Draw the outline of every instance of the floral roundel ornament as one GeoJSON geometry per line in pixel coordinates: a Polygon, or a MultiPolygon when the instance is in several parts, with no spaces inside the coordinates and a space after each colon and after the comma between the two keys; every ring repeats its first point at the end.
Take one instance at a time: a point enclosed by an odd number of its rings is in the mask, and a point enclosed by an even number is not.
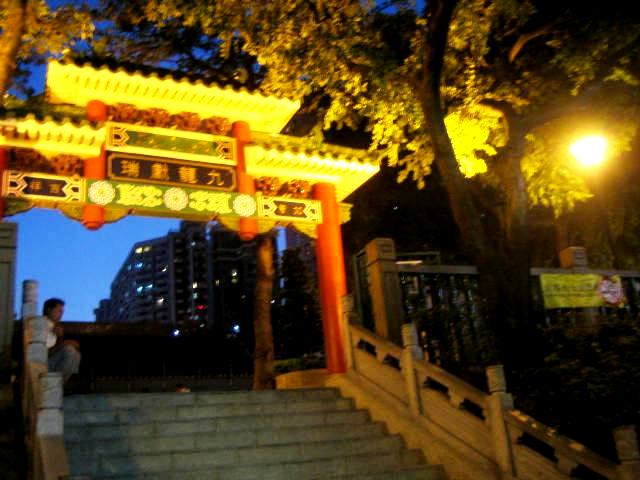
{"type": "Polygon", "coordinates": [[[255,199],[251,195],[243,194],[239,194],[233,201],[233,209],[235,213],[242,217],[248,217],[254,214],[257,209],[257,205],[255,199]]]}
{"type": "Polygon", "coordinates": [[[102,180],[94,183],[90,186],[88,194],[90,200],[95,203],[99,205],[106,205],[110,203],[115,199],[116,193],[114,187],[107,181],[102,180]]]}
{"type": "Polygon", "coordinates": [[[188,204],[189,199],[187,193],[183,190],[179,188],[169,188],[164,194],[163,197],[164,203],[168,208],[172,210],[177,211],[184,209],[188,204]]]}

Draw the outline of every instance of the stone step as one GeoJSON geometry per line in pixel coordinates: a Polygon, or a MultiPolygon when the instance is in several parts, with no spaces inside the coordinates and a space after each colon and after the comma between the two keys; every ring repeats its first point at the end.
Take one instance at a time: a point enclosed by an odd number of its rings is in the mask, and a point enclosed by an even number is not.
{"type": "Polygon", "coordinates": [[[253,391],[211,392],[173,393],[141,393],[119,394],[94,394],[69,396],[64,399],[64,411],[83,411],[88,410],[97,411],[143,407],[191,406],[200,405],[233,404],[274,403],[290,402],[310,400],[328,400],[341,398],[337,389],[329,388],[312,389],[275,390],[253,391]]]}
{"type": "Polygon", "coordinates": [[[175,421],[158,421],[127,425],[114,423],[78,425],[69,424],[65,425],[65,439],[69,441],[91,439],[105,439],[129,437],[151,436],[155,437],[218,432],[223,434],[231,432],[252,431],[259,431],[276,428],[291,428],[298,427],[310,430],[317,427],[337,425],[343,425],[348,428],[364,424],[369,421],[368,412],[361,410],[341,410],[307,413],[297,413],[286,415],[255,415],[239,417],[222,417],[210,419],[175,421]]]}
{"type": "Polygon", "coordinates": [[[398,469],[394,471],[376,472],[343,476],[328,477],[324,480],[446,480],[447,478],[444,469],[438,465],[437,467],[426,465],[418,467],[398,469]]]}
{"type": "Polygon", "coordinates": [[[124,455],[128,453],[136,454],[143,453],[247,447],[327,441],[335,439],[380,438],[387,434],[382,423],[318,425],[301,427],[260,429],[231,432],[227,431],[197,432],[184,434],[164,433],[157,435],[151,430],[148,435],[131,436],[126,432],[109,432],[121,435],[98,438],[88,436],[81,430],[65,434],[65,442],[69,451],[84,455],[94,453],[98,455],[124,455]]]}
{"type": "Polygon", "coordinates": [[[298,413],[321,412],[331,410],[350,410],[353,406],[353,401],[345,398],[299,401],[287,401],[263,403],[226,403],[199,405],[182,405],[149,407],[118,408],[109,410],[65,410],[65,426],[92,424],[137,424],[155,421],[207,419],[225,417],[256,415],[271,415],[276,414],[287,415],[298,413]]]}
{"type": "MultiPolygon", "coordinates": [[[[329,465],[336,464],[342,467],[332,467],[324,476],[354,473],[368,473],[360,470],[345,471],[346,458],[369,456],[369,463],[377,463],[379,456],[396,454],[400,458],[405,452],[402,441],[398,436],[388,436],[370,439],[344,439],[320,442],[226,449],[193,450],[182,452],[151,453],[117,456],[104,455],[94,451],[91,455],[83,455],[68,449],[71,471],[76,475],[128,475],[140,473],[154,473],[181,472],[209,468],[230,468],[241,465],[264,466],[275,465],[295,469],[296,465],[314,461],[323,460],[329,465]]],[[[302,471],[307,471],[305,466],[302,471]]]]}
{"type": "Polygon", "coordinates": [[[69,480],[273,480],[293,479],[298,480],[359,480],[364,479],[387,480],[444,480],[438,467],[418,466],[422,459],[422,455],[414,451],[401,450],[390,452],[379,452],[375,454],[365,454],[313,460],[281,463],[259,464],[238,463],[234,465],[216,466],[178,471],[165,470],[152,472],[144,472],[139,469],[128,473],[108,473],[92,475],[74,473],[69,480]]]}

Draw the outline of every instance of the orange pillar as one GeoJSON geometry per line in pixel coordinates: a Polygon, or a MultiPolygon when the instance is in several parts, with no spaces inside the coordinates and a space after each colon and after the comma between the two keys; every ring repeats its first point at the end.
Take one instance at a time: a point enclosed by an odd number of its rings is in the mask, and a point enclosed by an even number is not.
{"type": "Polygon", "coordinates": [[[343,249],[342,242],[339,207],[336,197],[336,190],[334,185],[325,183],[318,183],[313,186],[313,197],[321,202],[323,222],[317,228],[316,256],[318,273],[320,298],[322,311],[326,361],[328,373],[344,373],[346,369],[345,354],[341,329],[342,305],[342,298],[347,292],[343,249]]]}
{"type": "MultiPolygon", "coordinates": [[[[84,179],[102,179],[106,178],[106,152],[103,145],[99,156],[92,158],[85,159],[84,164],[84,179]]],[[[104,223],[104,207],[97,205],[85,205],[83,208],[83,218],[82,223],[87,229],[96,230],[102,227],[104,223]]],[[[108,106],[99,100],[92,100],[87,104],[86,111],[87,117],[90,121],[99,122],[106,121],[108,117],[108,106]]]]}
{"type": "MultiPolygon", "coordinates": [[[[4,172],[8,169],[8,164],[9,156],[8,151],[4,148],[0,148],[0,190],[2,184],[3,176],[4,172]]],[[[6,203],[5,199],[0,196],[0,221],[4,217],[6,209],[6,203]]]]}
{"type": "MultiPolygon", "coordinates": [[[[236,169],[237,173],[238,192],[253,195],[255,194],[255,183],[253,177],[246,173],[245,153],[244,148],[251,140],[251,134],[249,124],[243,121],[237,121],[232,124],[232,136],[236,139],[237,153],[237,165],[236,169]]],[[[241,240],[248,241],[254,239],[258,231],[257,220],[254,218],[240,218],[239,223],[239,235],[241,240]]]]}

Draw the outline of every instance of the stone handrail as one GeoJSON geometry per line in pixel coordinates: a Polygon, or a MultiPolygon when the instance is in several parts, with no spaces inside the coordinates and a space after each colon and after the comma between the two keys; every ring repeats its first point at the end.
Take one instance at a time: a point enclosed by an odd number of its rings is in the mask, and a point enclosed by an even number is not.
{"type": "Polygon", "coordinates": [[[47,364],[48,350],[46,344],[46,317],[36,316],[37,303],[36,298],[37,283],[25,281],[22,313],[23,323],[23,342],[24,360],[22,378],[22,404],[25,428],[25,442],[27,450],[29,480],[62,480],[70,475],[69,466],[63,438],[63,382],[61,373],[49,372],[47,364]]]}
{"type": "MultiPolygon", "coordinates": [[[[432,385],[431,381],[435,381],[438,385],[443,387],[436,389],[448,396],[467,400],[477,405],[481,408],[485,409],[485,393],[463,381],[434,364],[415,362],[414,367],[417,371],[419,377],[423,379],[425,385],[432,385]]],[[[390,359],[394,359],[398,366],[402,367],[402,363],[403,349],[395,344],[386,341],[372,332],[357,325],[351,325],[353,346],[357,348],[365,342],[373,347],[379,360],[389,362],[390,359]]]]}
{"type": "Polygon", "coordinates": [[[402,333],[404,349],[357,325],[348,325],[345,339],[351,348],[348,354],[350,364],[348,375],[352,380],[382,399],[397,412],[403,412],[411,421],[392,429],[407,434],[410,446],[420,448],[428,444],[424,450],[427,460],[443,464],[451,479],[568,479],[580,471],[591,471],[611,480],[628,480],[640,478],[640,457],[633,428],[621,428],[614,431],[620,464],[615,463],[599,456],[582,445],[563,436],[513,408],[513,399],[507,391],[502,366],[488,367],[487,376],[490,393],[485,393],[425,360],[413,324],[404,324],[402,333]],[[426,436],[420,441],[416,440],[416,428],[424,430],[426,436]],[[436,451],[436,439],[445,444],[440,452],[436,451]]]}
{"type": "Polygon", "coordinates": [[[574,469],[581,464],[607,478],[616,479],[616,464],[594,453],[580,443],[558,434],[554,429],[540,423],[531,417],[518,410],[505,411],[505,418],[513,437],[520,438],[524,432],[553,448],[553,454],[558,460],[558,468],[568,474],[574,469]]]}

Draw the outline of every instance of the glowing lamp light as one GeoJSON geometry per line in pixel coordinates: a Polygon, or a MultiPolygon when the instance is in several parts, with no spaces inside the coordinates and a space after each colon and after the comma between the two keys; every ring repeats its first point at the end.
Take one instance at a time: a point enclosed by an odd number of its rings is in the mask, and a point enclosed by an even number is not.
{"type": "Polygon", "coordinates": [[[570,152],[582,165],[587,167],[599,165],[604,160],[607,147],[607,141],[604,137],[597,135],[585,137],[573,143],[570,147],[570,152]]]}
{"type": "Polygon", "coordinates": [[[178,337],[180,334],[181,333],[179,329],[174,329],[172,333],[174,337],[178,337]]]}

